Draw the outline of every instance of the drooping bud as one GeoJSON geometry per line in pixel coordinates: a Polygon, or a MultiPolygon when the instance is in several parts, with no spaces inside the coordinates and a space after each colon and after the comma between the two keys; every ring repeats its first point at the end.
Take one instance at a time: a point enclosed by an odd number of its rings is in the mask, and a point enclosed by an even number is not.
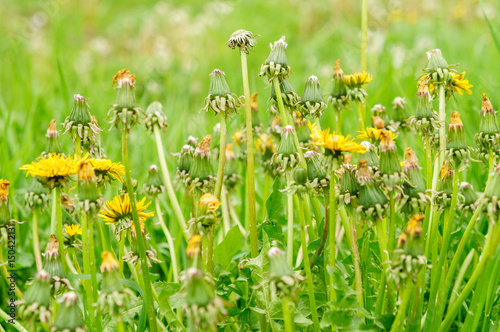
{"type": "Polygon", "coordinates": [[[305,84],[304,91],[302,96],[299,102],[301,114],[302,112],[304,117],[310,115],[314,118],[319,119],[322,115],[323,111],[327,106],[324,102],[323,98],[323,94],[320,85],[319,79],[313,75],[308,78],[305,84]]]}
{"type": "Polygon", "coordinates": [[[146,117],[144,121],[145,126],[147,131],[151,134],[153,134],[156,126],[161,130],[166,131],[168,126],[167,121],[167,117],[164,113],[162,104],[158,101],[154,101],[147,107],[146,112],[146,117]]]}
{"type": "Polygon", "coordinates": [[[291,71],[287,58],[286,53],[287,44],[283,35],[279,40],[270,45],[271,50],[270,54],[263,65],[261,66],[261,70],[258,76],[267,76],[269,81],[272,81],[275,77],[281,80],[281,79],[286,78],[291,71]]]}

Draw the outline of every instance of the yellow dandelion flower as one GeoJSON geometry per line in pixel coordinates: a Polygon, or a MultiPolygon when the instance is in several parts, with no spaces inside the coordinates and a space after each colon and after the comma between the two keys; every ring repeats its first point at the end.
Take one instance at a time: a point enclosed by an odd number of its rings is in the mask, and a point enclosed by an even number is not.
{"type": "Polygon", "coordinates": [[[200,248],[202,240],[202,236],[198,234],[196,234],[190,237],[188,244],[186,248],[186,253],[188,257],[193,258],[201,252],[200,248]]]}
{"type": "Polygon", "coordinates": [[[351,140],[349,135],[345,137],[343,135],[334,133],[330,134],[328,129],[322,131],[318,129],[317,125],[309,122],[308,125],[311,131],[311,137],[314,141],[313,143],[318,146],[324,147],[326,149],[330,150],[334,153],[348,152],[351,153],[365,153],[366,151],[365,147],[351,140]]]}
{"type": "MultiPolygon", "coordinates": [[[[123,198],[119,195],[114,197],[111,201],[106,201],[105,205],[101,209],[99,216],[102,217],[106,224],[112,224],[124,219],[132,219],[132,208],[129,196],[127,193],[123,198]]],[[[148,218],[154,216],[154,212],[144,212],[151,203],[151,202],[146,203],[146,197],[136,203],[136,206],[140,221],[143,222],[148,218]]]]}
{"type": "Polygon", "coordinates": [[[407,234],[411,237],[416,235],[420,235],[422,233],[422,229],[421,222],[424,218],[424,216],[420,215],[414,215],[408,223],[407,228],[406,226],[405,233],[407,234]]]}
{"type": "MultiPolygon", "coordinates": [[[[382,129],[373,128],[369,127],[370,128],[367,128],[363,131],[359,131],[360,134],[356,138],[363,139],[367,138],[372,140],[373,141],[378,141],[381,139],[381,135],[382,129]]],[[[392,131],[388,130],[386,130],[392,140],[394,141],[397,137],[392,131]]]]}
{"type": "Polygon", "coordinates": [[[269,152],[274,153],[275,152],[277,148],[271,136],[266,133],[262,133],[256,141],[255,143],[257,152],[258,151],[262,151],[262,155],[264,155],[268,150],[269,152]]]}
{"type": "Polygon", "coordinates": [[[119,182],[123,182],[122,175],[125,175],[125,169],[124,165],[119,162],[113,162],[108,159],[89,159],[88,161],[90,162],[94,170],[94,172],[98,177],[105,176],[109,176],[110,178],[118,180],[119,182]]]}
{"type": "Polygon", "coordinates": [[[103,251],[101,255],[103,261],[102,262],[100,266],[100,269],[101,273],[104,273],[113,271],[118,269],[119,268],[119,264],[117,260],[115,259],[111,253],[107,251],[103,251]]]}
{"type": "Polygon", "coordinates": [[[215,215],[217,210],[221,204],[221,202],[213,195],[209,193],[206,193],[199,199],[197,205],[198,205],[198,209],[205,213],[202,214],[213,214],[215,215]]]}
{"type": "Polygon", "coordinates": [[[65,226],[66,233],[71,237],[78,235],[82,235],[82,230],[79,224],[74,224],[70,226],[66,225],[65,226]]]}
{"type": "Polygon", "coordinates": [[[238,130],[240,131],[236,131],[232,137],[233,140],[235,144],[239,147],[244,143],[245,135],[245,134],[244,130],[238,130]]]}
{"type": "Polygon", "coordinates": [[[467,72],[459,73],[453,73],[452,71],[452,76],[453,80],[452,81],[452,85],[451,90],[461,95],[463,95],[462,91],[463,91],[469,94],[472,94],[472,92],[469,88],[474,87],[469,83],[468,79],[465,79],[465,73],[467,72]]]}
{"type": "Polygon", "coordinates": [[[37,159],[38,160],[30,164],[24,165],[19,169],[27,171],[27,175],[37,176],[47,178],[53,178],[66,177],[72,174],[76,174],[80,160],[86,159],[86,156],[82,158],[82,157],[76,155],[67,157],[62,154],[51,154],[47,157],[41,157],[37,159]]]}
{"type": "Polygon", "coordinates": [[[372,81],[373,77],[373,76],[366,72],[359,72],[361,73],[357,73],[349,75],[345,75],[344,78],[344,82],[348,87],[352,89],[353,88],[359,87],[372,81]]]}
{"type": "Polygon", "coordinates": [[[453,176],[453,172],[451,167],[452,159],[448,164],[446,160],[444,160],[440,172],[441,179],[444,180],[448,178],[453,176]]]}
{"type": "Polygon", "coordinates": [[[121,70],[115,75],[114,75],[112,83],[112,87],[116,87],[115,86],[116,83],[119,89],[124,83],[126,84],[133,85],[135,82],[135,75],[131,75],[129,71],[126,68],[121,70]]]}
{"type": "Polygon", "coordinates": [[[0,179],[0,201],[4,201],[8,200],[9,191],[8,187],[10,186],[10,182],[6,180],[2,179],[0,179]]]}

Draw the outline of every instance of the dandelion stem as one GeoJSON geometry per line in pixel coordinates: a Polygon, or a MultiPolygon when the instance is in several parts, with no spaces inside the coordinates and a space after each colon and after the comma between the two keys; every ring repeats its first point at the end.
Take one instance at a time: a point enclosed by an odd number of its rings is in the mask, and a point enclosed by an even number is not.
{"type": "MultiPolygon", "coordinates": [[[[89,245],[88,245],[91,280],[92,290],[93,299],[97,299],[98,295],[97,272],[96,260],[95,255],[95,246],[94,241],[93,226],[95,219],[92,214],[87,214],[88,232],[88,239],[89,245]]],[[[102,331],[101,320],[101,312],[98,310],[96,310],[96,327],[98,331],[102,331]]]]}
{"type": "MultiPolygon", "coordinates": [[[[335,171],[337,170],[338,162],[337,158],[333,158],[332,162],[332,166],[330,176],[329,206],[329,249],[328,247],[329,255],[329,266],[335,267],[335,256],[336,240],[335,236],[336,232],[336,214],[337,210],[336,205],[337,200],[336,193],[336,176],[335,171]]],[[[335,293],[333,285],[333,278],[334,277],[330,276],[330,292],[329,290],[330,300],[332,300],[335,298],[335,293]]]]}
{"type": "Polygon", "coordinates": [[[125,235],[123,231],[120,232],[119,249],[119,255],[118,259],[119,263],[119,268],[120,274],[122,277],[123,279],[124,275],[123,270],[124,262],[122,258],[124,256],[125,244],[125,235]]]}
{"type": "MultiPolygon", "coordinates": [[[[287,256],[287,261],[289,265],[293,267],[293,234],[294,230],[293,228],[294,220],[293,195],[287,195],[287,208],[288,206],[287,215],[287,246],[286,250],[287,256]]],[[[290,186],[292,181],[291,171],[287,171],[286,174],[287,182],[287,186],[290,186]]]]}
{"type": "Polygon", "coordinates": [[[172,265],[174,282],[177,283],[179,274],[178,269],[178,264],[177,259],[176,252],[173,239],[164,221],[162,214],[158,197],[156,196],[154,199],[155,203],[156,213],[161,227],[165,235],[169,247],[172,265]]]}
{"type": "Polygon", "coordinates": [[[64,243],[63,230],[62,219],[61,198],[61,193],[60,188],[56,187],[55,189],[54,187],[54,195],[53,197],[54,201],[53,206],[55,209],[56,218],[57,224],[57,237],[59,248],[59,250],[61,257],[65,257],[64,250],[64,243]]]}
{"type": "Polygon", "coordinates": [[[158,154],[164,180],[165,185],[169,199],[181,229],[182,229],[186,241],[189,240],[189,234],[187,233],[187,229],[186,222],[179,204],[174,190],[172,184],[169,173],[164,153],[164,151],[160,133],[160,129],[158,125],[154,125],[154,131],[158,154]]]}
{"type": "Polygon", "coordinates": [[[358,125],[359,131],[364,131],[365,129],[365,120],[364,122],[365,117],[363,114],[363,104],[359,102],[356,102],[357,108],[358,121],[358,125]]]}
{"type": "MultiPolygon", "coordinates": [[[[361,271],[359,261],[360,263],[360,258],[359,251],[357,243],[357,239],[355,219],[354,216],[351,220],[350,234],[351,240],[351,249],[353,257],[355,277],[355,288],[358,294],[356,295],[358,302],[361,307],[364,307],[363,298],[364,291],[363,291],[361,271]]],[[[340,216],[343,215],[341,210],[340,216]]]]}
{"type": "Polygon", "coordinates": [[[282,300],[282,306],[285,329],[285,332],[293,332],[293,314],[290,310],[290,301],[289,299],[286,295],[282,300]]]}
{"type": "Polygon", "coordinates": [[[494,164],[495,160],[492,148],[491,147],[488,151],[488,176],[486,184],[487,187],[493,177],[490,176],[490,174],[492,174],[494,170],[494,164]]]}
{"type": "MultiPolygon", "coordinates": [[[[84,274],[90,274],[90,260],[89,256],[90,252],[89,245],[88,215],[84,212],[81,213],[82,235],[82,244],[83,262],[84,274]]],[[[91,284],[89,280],[82,280],[86,295],[88,315],[91,325],[94,326],[95,322],[94,299],[93,293],[91,288],[91,284]]]]}
{"type": "Polygon", "coordinates": [[[17,331],[22,332],[29,332],[16,320],[12,320],[12,317],[11,317],[1,309],[0,310],[0,317],[6,322],[13,322],[8,324],[11,324],[17,331]]]}
{"type": "Polygon", "coordinates": [[[220,131],[219,154],[219,161],[217,174],[217,178],[215,186],[215,195],[220,201],[221,197],[222,186],[224,177],[224,170],[226,158],[226,120],[224,114],[220,114],[220,131]]]}
{"type": "Polygon", "coordinates": [[[402,331],[403,329],[401,325],[404,324],[404,318],[405,318],[408,305],[412,292],[414,286],[412,278],[408,278],[408,279],[405,286],[403,294],[401,296],[401,303],[396,317],[392,325],[391,332],[402,331]]]}
{"type": "Polygon", "coordinates": [[[245,108],[247,151],[247,184],[248,204],[250,227],[250,233],[251,255],[254,258],[258,256],[258,240],[256,216],[255,205],[255,191],[254,168],[254,147],[251,106],[250,99],[251,101],[248,74],[247,57],[245,52],[242,48],[240,51],[241,56],[242,74],[243,85],[245,101],[245,108]]]}
{"type": "MultiPolygon", "coordinates": [[[[130,199],[134,224],[137,233],[136,240],[137,240],[140,257],[140,263],[142,270],[142,278],[144,282],[145,304],[147,307],[151,332],[156,332],[157,330],[156,318],[153,301],[151,294],[151,287],[149,271],[144,242],[144,236],[142,232],[136,205],[136,200],[130,172],[128,153],[127,130],[123,127],[122,134],[122,157],[125,170],[125,174],[127,190],[130,199]]],[[[163,172],[165,177],[168,178],[168,173],[163,172]]],[[[172,185],[169,181],[165,186],[172,185]]],[[[182,213],[179,207],[180,216],[182,213]]],[[[164,158],[160,158],[164,162],[164,158]]]]}
{"type": "Polygon", "coordinates": [[[308,289],[309,301],[313,323],[316,331],[320,331],[320,328],[317,310],[314,292],[314,286],[309,260],[306,238],[305,221],[303,205],[307,204],[303,196],[299,194],[299,203],[297,207],[299,216],[301,241],[304,263],[304,267],[306,274],[308,289]]]}
{"type": "Polygon", "coordinates": [[[206,235],[207,237],[207,271],[212,277],[213,279],[213,255],[214,245],[215,227],[212,227],[212,230],[206,235]]]}
{"type": "Polygon", "coordinates": [[[386,283],[386,272],[388,267],[389,261],[389,257],[387,249],[387,234],[386,219],[384,219],[375,223],[376,231],[378,239],[381,254],[382,258],[382,269],[381,274],[382,274],[379,286],[376,302],[375,315],[379,315],[383,313],[382,312],[384,302],[386,283]]]}
{"type": "Polygon", "coordinates": [[[37,269],[38,271],[42,269],[42,260],[41,256],[39,239],[38,226],[38,211],[36,208],[32,210],[33,218],[32,232],[33,240],[33,246],[36,263],[37,269]]]}

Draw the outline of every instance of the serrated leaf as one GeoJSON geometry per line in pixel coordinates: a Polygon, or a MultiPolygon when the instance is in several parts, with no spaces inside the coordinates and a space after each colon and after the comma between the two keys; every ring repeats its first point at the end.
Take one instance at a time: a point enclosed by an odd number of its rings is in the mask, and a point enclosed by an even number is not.
{"type": "Polygon", "coordinates": [[[284,212],[285,210],[283,202],[283,195],[280,191],[281,187],[280,177],[277,177],[274,182],[273,187],[273,191],[269,197],[266,202],[266,206],[267,214],[269,220],[278,221],[283,218],[284,212]]]}

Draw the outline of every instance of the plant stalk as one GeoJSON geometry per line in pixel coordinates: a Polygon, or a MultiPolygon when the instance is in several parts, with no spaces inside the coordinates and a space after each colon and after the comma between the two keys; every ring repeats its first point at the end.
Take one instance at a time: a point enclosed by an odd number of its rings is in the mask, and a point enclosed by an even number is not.
{"type": "Polygon", "coordinates": [[[177,257],[173,239],[164,221],[161,211],[159,200],[157,196],[154,199],[155,203],[156,213],[161,227],[166,237],[170,252],[172,269],[173,269],[173,273],[174,283],[178,283],[179,279],[178,278],[179,275],[177,257]]]}
{"type": "Polygon", "coordinates": [[[224,177],[224,170],[226,158],[226,131],[227,133],[225,115],[220,113],[220,130],[219,153],[219,161],[217,173],[217,178],[215,186],[215,195],[220,201],[221,197],[221,194],[224,177]]]}

